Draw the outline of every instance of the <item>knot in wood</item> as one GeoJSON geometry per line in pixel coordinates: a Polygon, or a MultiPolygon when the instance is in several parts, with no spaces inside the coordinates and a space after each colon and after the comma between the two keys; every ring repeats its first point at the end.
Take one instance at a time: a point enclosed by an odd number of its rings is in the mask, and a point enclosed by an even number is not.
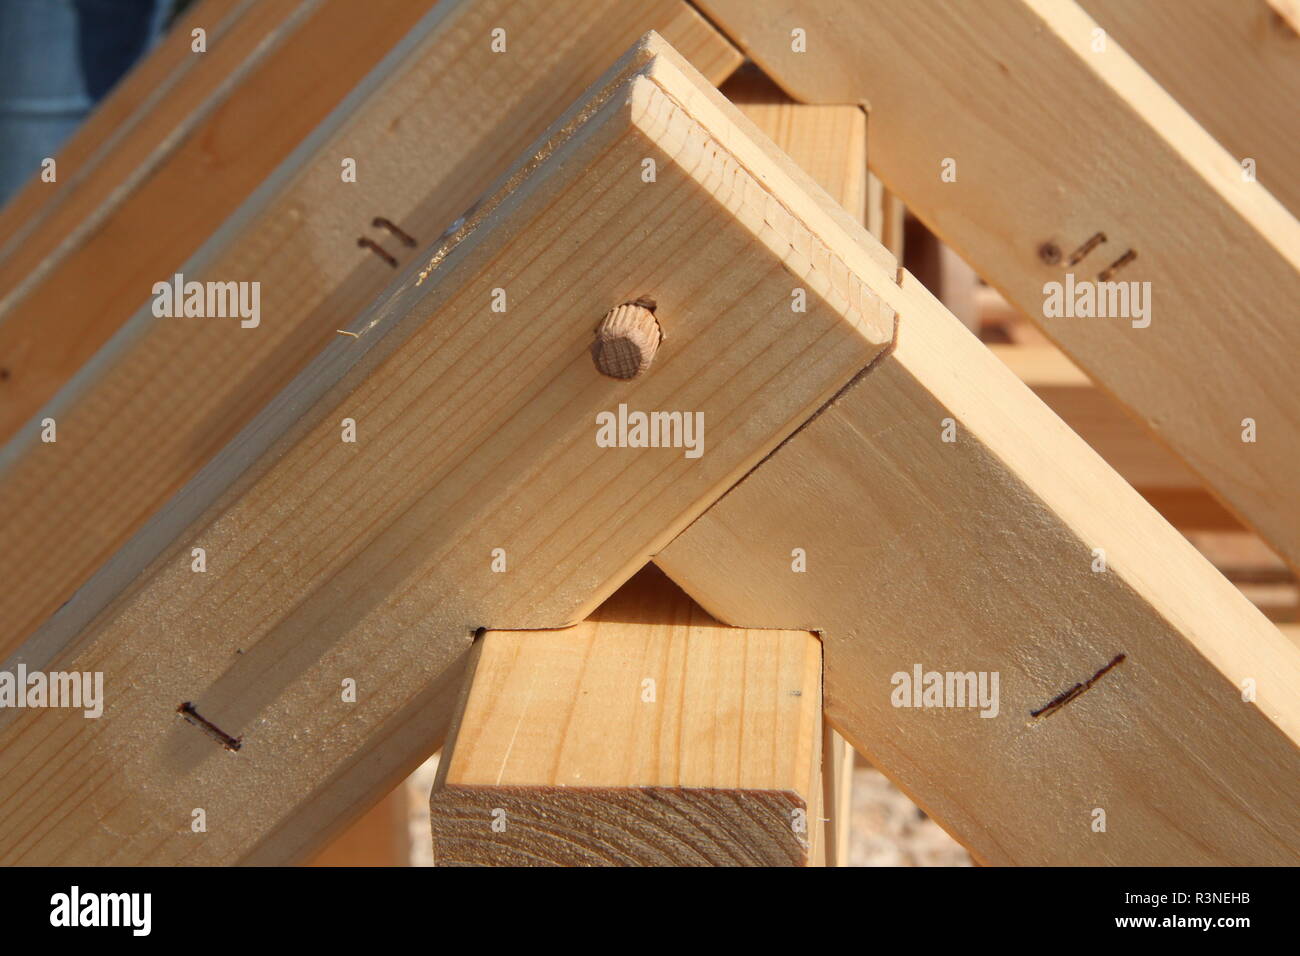
{"type": "Polygon", "coordinates": [[[621,380],[630,380],[644,373],[650,366],[661,340],[661,332],[653,311],[638,303],[627,303],[616,307],[605,316],[596,330],[596,337],[592,347],[592,354],[596,367],[602,374],[621,380]]]}

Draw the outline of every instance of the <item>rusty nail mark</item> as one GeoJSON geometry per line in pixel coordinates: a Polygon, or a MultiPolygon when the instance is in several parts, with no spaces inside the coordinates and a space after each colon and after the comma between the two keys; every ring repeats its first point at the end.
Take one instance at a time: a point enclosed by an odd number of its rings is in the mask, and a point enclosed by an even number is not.
{"type": "Polygon", "coordinates": [[[229,750],[233,752],[239,750],[242,745],[242,738],[233,737],[223,731],[205,718],[199,715],[192,702],[185,702],[177,708],[177,713],[181,714],[187,721],[202,729],[229,750]]]}
{"type": "Polygon", "coordinates": [[[1072,253],[1068,261],[1069,266],[1074,266],[1100,244],[1106,241],[1106,235],[1102,232],[1097,232],[1072,253]]]}
{"type": "Polygon", "coordinates": [[[374,252],[390,266],[396,268],[398,264],[396,259],[388,253],[381,247],[368,238],[358,238],[357,243],[359,247],[371,249],[374,252]]]}
{"type": "Polygon", "coordinates": [[[1031,717],[1038,718],[1050,715],[1081,695],[1095,685],[1099,679],[1126,659],[1126,655],[1122,653],[1117,655],[1085,682],[1076,684],[1066,691],[1054,698],[1042,707],[1030,713],[1031,717]]]}
{"type": "Polygon", "coordinates": [[[1107,281],[1117,272],[1126,265],[1136,259],[1137,255],[1135,251],[1130,249],[1108,267],[1099,274],[1098,281],[1107,281]]]}
{"type": "Polygon", "coordinates": [[[375,217],[372,222],[373,227],[384,228],[394,235],[405,245],[409,247],[413,247],[418,243],[415,239],[400,228],[390,220],[384,217],[375,217]]]}

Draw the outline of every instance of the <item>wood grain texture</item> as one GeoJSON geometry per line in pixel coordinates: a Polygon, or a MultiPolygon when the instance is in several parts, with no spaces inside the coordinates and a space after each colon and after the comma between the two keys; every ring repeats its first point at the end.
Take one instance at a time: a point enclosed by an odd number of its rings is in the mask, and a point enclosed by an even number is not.
{"type": "Polygon", "coordinates": [[[1103,53],[1092,52],[1094,22],[1071,0],[1015,0],[986,4],[907,0],[855,3],[848,0],[702,0],[703,10],[794,97],[811,102],[870,102],[873,130],[872,168],[928,226],[1034,321],[1151,432],[1161,438],[1234,511],[1290,561],[1300,567],[1300,512],[1287,492],[1300,468],[1294,425],[1300,418],[1300,394],[1291,386],[1300,338],[1294,303],[1300,299],[1300,222],[1258,182],[1244,181],[1238,160],[1224,149],[1110,37],[1103,53]],[[1127,319],[1045,318],[1044,285],[1069,273],[1091,281],[1130,251],[1137,253],[1115,279],[1150,283],[1151,325],[1134,329],[1127,319]],[[1099,232],[1107,239],[1073,267],[1070,254],[1099,232]],[[808,53],[791,52],[791,29],[806,29],[808,53]],[[1242,443],[1242,420],[1257,422],[1258,442],[1242,443]],[[1045,261],[1041,250],[1050,243],[1063,252],[1059,262],[1045,261]],[[945,159],[956,161],[956,181],[940,178],[945,159]]]}
{"type": "MultiPolygon", "coordinates": [[[[1018,321],[1002,326],[1007,315],[985,312],[985,316],[1014,339],[1023,337],[1029,341],[1018,344],[990,344],[990,350],[1160,512],[1170,523],[1183,530],[1243,530],[1242,522],[1206,490],[1202,482],[1172,453],[1131,418],[1117,402],[1102,390],[1077,366],[1026,322],[1018,321]]],[[[1009,308],[996,292],[984,302],[1009,308]]]]}
{"type": "MultiPolygon", "coordinates": [[[[725,76],[714,30],[676,0],[630,5],[601,0],[576,30],[571,10],[547,3],[467,0],[442,4],[301,146],[181,269],[188,280],[260,282],[262,322],[254,329],[228,318],[155,318],[147,302],[152,281],[167,279],[181,259],[132,261],[133,273],[98,259],[94,275],[118,288],[88,311],[36,310],[41,326],[101,313],[113,327],[131,317],[108,345],[0,453],[0,579],[12,583],[0,597],[0,658],[11,652],[261,409],[394,278],[383,259],[357,245],[358,236],[374,237],[407,262],[415,253],[371,222],[384,215],[426,247],[453,225],[534,138],[647,29],[665,24],[725,76]],[[58,420],[58,443],[39,442],[39,417],[58,420]],[[491,30],[500,26],[512,39],[505,55],[490,51],[491,30]],[[341,158],[358,159],[358,182],[341,182],[341,158]]],[[[231,146],[237,153],[248,146],[245,111],[234,108],[231,146]]],[[[116,256],[142,257],[146,235],[115,239],[116,256]]],[[[127,205],[140,216],[157,217],[160,207],[142,197],[127,205]]],[[[61,296],[89,288],[64,277],[53,285],[61,296]]],[[[209,189],[177,168],[185,190],[209,189]]],[[[56,347],[65,336],[43,332],[36,340],[56,347]]]]}
{"type": "MultiPolygon", "coordinates": [[[[47,218],[66,206],[99,164],[119,150],[131,148],[127,142],[136,126],[170,97],[190,93],[189,86],[197,87],[198,99],[213,87],[216,78],[204,71],[205,59],[192,54],[192,30],[198,26],[206,30],[210,52],[225,44],[231,30],[254,5],[253,0],[199,0],[172,25],[151,51],[133,66],[58,149],[56,157],[61,174],[54,184],[43,182],[36,170],[26,184],[0,207],[0,263],[6,262],[19,246],[32,244],[47,218]]],[[[49,254],[54,237],[45,236],[37,260],[49,254]]],[[[0,286],[0,296],[9,291],[9,284],[0,286]]]]}
{"type": "Polygon", "coordinates": [[[815,859],[821,782],[821,647],[809,631],[735,630],[713,620],[654,568],[647,567],[575,628],[544,631],[487,631],[477,648],[470,685],[430,801],[435,862],[439,865],[809,865],[815,859]]]}
{"type": "Polygon", "coordinates": [[[751,66],[733,75],[720,89],[733,104],[820,186],[857,222],[865,224],[867,209],[867,112],[857,106],[803,104],[795,102],[769,79],[751,66]]]}
{"type": "Polygon", "coordinates": [[[269,0],[253,5],[228,30],[214,33],[207,53],[191,53],[180,74],[89,169],[60,165],[60,201],[33,229],[24,229],[12,253],[0,261],[0,362],[9,371],[0,405],[0,439],[8,439],[77,372],[150,297],[152,285],[179,270],[213,233],[370,71],[432,5],[428,0],[379,0],[363,18],[351,0],[269,0]]]}
{"type": "Polygon", "coordinates": [[[1296,215],[1300,215],[1300,163],[1296,154],[1296,103],[1300,101],[1300,40],[1295,27],[1267,0],[1079,0],[1082,6],[1205,130],[1238,159],[1254,158],[1259,181],[1296,215]]]}
{"type": "Polygon", "coordinates": [[[900,314],[896,347],[662,552],[655,562],[711,613],[734,625],[816,629],[824,637],[826,713],[837,729],[985,864],[1295,864],[1300,845],[1300,652],[906,272],[894,292],[877,288],[900,314]],[[895,676],[919,666],[926,671],[1000,674],[997,715],[986,719],[971,707],[894,707],[895,676]],[[806,572],[792,572],[793,548],[807,550],[806,572]],[[1243,701],[1242,682],[1256,681],[1257,700],[1243,701]],[[1092,830],[1098,808],[1106,811],[1106,832],[1092,830]],[[1097,548],[1105,550],[1107,571],[1093,571],[1097,548]],[[951,420],[955,442],[943,442],[944,421],[951,420]]]}
{"type": "MultiPolygon", "coordinates": [[[[1057,348],[1043,340],[1031,344],[991,345],[989,349],[1159,511],[1169,522],[1182,529],[1241,530],[1242,522],[1205,489],[1204,485],[1181,461],[1137,423],[1057,348]]],[[[1014,336],[1033,328],[1022,322],[1013,327],[1014,336]]]]}
{"type": "MultiPolygon", "coordinates": [[[[877,214],[873,223],[870,213],[870,179],[867,169],[867,112],[858,106],[801,104],[793,101],[769,79],[751,67],[737,72],[720,91],[854,219],[865,226],[879,239],[884,229],[882,191],[877,187],[877,214]]],[[[822,743],[822,814],[825,865],[848,866],[854,763],[854,753],[842,736],[826,723],[822,743]]]]}
{"type": "Polygon", "coordinates": [[[894,318],[857,272],[871,262],[814,199],[783,175],[771,144],[751,143],[725,99],[653,34],[635,48],[540,140],[459,229],[403,272],[401,279],[330,346],[11,659],[34,669],[104,671],[107,702],[100,720],[73,719],[60,710],[0,713],[0,857],[8,862],[267,863],[297,860],[317,849],[438,746],[474,629],[556,627],[580,620],[888,346],[894,318]],[[667,339],[650,373],[631,384],[597,375],[586,351],[594,326],[611,305],[646,294],[655,297],[667,339]],[[708,429],[699,458],[680,448],[598,447],[595,415],[620,405],[703,414],[708,429]],[[232,753],[176,714],[183,701],[242,744],[232,753]],[[792,285],[808,290],[806,314],[790,310],[792,285]],[[208,833],[189,831],[193,807],[207,809],[208,833]],[[340,681],[356,680],[358,703],[340,703],[340,681]],[[207,572],[191,571],[193,547],[206,548],[207,572]],[[495,287],[509,292],[506,312],[491,311],[495,287]],[[356,423],[356,443],[340,441],[344,418],[356,423]],[[656,161],[656,182],[641,179],[646,157],[656,161]]]}
{"type": "Polygon", "coordinates": [[[1203,484],[1180,461],[1129,417],[1117,403],[1093,384],[1092,380],[1057,349],[1049,345],[992,345],[990,350],[1024,382],[1057,414],[1133,486],[1141,490],[1155,489],[1200,490],[1203,484]]]}
{"type": "Polygon", "coordinates": [[[381,800],[307,863],[312,867],[353,867],[410,866],[407,802],[404,789],[400,785],[381,800]]]}

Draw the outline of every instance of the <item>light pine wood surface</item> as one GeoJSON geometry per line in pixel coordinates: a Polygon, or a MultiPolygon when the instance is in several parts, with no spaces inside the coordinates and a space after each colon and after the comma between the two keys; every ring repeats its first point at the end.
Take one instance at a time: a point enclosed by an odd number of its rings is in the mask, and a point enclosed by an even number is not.
{"type": "Polygon", "coordinates": [[[1294,865],[1300,842],[1300,651],[906,272],[894,293],[878,288],[900,315],[896,347],[655,558],[658,565],[717,618],[735,625],[815,629],[824,637],[826,713],[833,725],[984,864],[1294,865]],[[937,707],[898,706],[894,676],[923,672],[999,675],[998,707],[975,708],[952,694],[937,707]],[[806,552],[806,570],[798,573],[791,559],[796,547],[806,552]]]}
{"type": "Polygon", "coordinates": [[[469,686],[432,794],[431,807],[435,865],[809,865],[819,859],[821,780],[821,645],[809,631],[733,629],[715,622],[651,565],[638,574],[582,624],[558,631],[487,631],[476,646],[469,686]]]}
{"type": "Polygon", "coordinates": [[[777,170],[772,146],[751,141],[738,114],[663,41],[652,35],[567,113],[452,237],[426,253],[283,393],[14,657],[31,668],[103,671],[109,699],[102,719],[74,721],[52,710],[0,714],[0,845],[8,862],[287,863],[321,847],[439,745],[474,629],[557,627],[583,618],[890,344],[895,317],[858,274],[872,260],[815,198],[777,170]],[[650,374],[629,384],[597,374],[587,351],[595,326],[611,306],[653,292],[666,339],[650,374]],[[685,447],[598,447],[595,415],[622,405],[703,415],[706,453],[691,459],[685,447]],[[222,732],[219,738],[176,712],[185,702],[222,732]],[[190,829],[196,806],[208,813],[205,835],[190,829]],[[806,291],[807,312],[791,309],[793,289],[806,291]],[[207,571],[192,571],[195,547],[206,550],[207,571]],[[356,680],[357,703],[341,698],[344,680],[356,680]],[[656,180],[643,180],[644,159],[655,160],[656,180]],[[508,308],[491,310],[504,281],[508,308]]]}
{"type": "Polygon", "coordinates": [[[1084,370],[1175,452],[1227,505],[1293,565],[1300,568],[1300,511],[1286,492],[1300,468],[1300,447],[1292,433],[1300,414],[1293,363],[1300,346],[1294,303],[1300,299],[1300,223],[1178,104],[1112,37],[1095,50],[1097,24],[1072,0],[1011,0],[989,4],[910,0],[857,3],[846,0],[702,0],[701,9],[797,100],[871,104],[873,170],[929,227],[1046,332],[1084,370]],[[1135,329],[1130,318],[1047,317],[1044,284],[1074,277],[1093,282],[1114,268],[1114,281],[1149,283],[1150,326],[1135,329]],[[1256,441],[1242,441],[1246,418],[1256,423],[1256,441]],[[792,41],[793,30],[804,30],[804,53],[792,41]],[[1101,237],[1076,263],[1073,255],[1101,237]]]}
{"type": "MultiPolygon", "coordinates": [[[[249,329],[233,318],[155,317],[147,301],[151,282],[169,278],[174,262],[155,261],[139,285],[102,263],[94,275],[115,281],[121,294],[95,302],[121,330],[0,453],[0,580],[13,583],[0,594],[0,659],[13,651],[216,453],[394,279],[395,270],[371,250],[358,247],[358,236],[380,242],[404,265],[456,223],[531,142],[647,29],[659,26],[720,80],[739,58],[697,14],[677,0],[660,0],[635,7],[607,1],[581,32],[562,8],[547,3],[462,0],[440,5],[256,193],[182,268],[187,280],[260,282],[261,323],[249,329]],[[418,242],[409,248],[372,221],[385,216],[418,242]],[[341,181],[341,161],[349,156],[359,163],[356,183],[341,181]],[[39,438],[44,417],[57,421],[57,443],[47,444],[39,438]],[[507,54],[491,52],[491,30],[507,30],[507,54]]],[[[40,311],[40,322],[78,321],[79,312],[40,311]]],[[[144,248],[133,239],[118,250],[144,248]]]]}

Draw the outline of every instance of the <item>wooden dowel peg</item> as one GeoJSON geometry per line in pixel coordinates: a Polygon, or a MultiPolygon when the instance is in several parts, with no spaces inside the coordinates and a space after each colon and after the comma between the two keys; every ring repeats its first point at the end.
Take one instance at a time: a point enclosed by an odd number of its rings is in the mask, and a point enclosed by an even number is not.
{"type": "Polygon", "coordinates": [[[596,367],[602,374],[621,380],[629,380],[638,377],[649,368],[661,341],[661,332],[653,310],[639,301],[617,306],[606,315],[597,328],[595,341],[592,346],[592,354],[596,367]]]}

